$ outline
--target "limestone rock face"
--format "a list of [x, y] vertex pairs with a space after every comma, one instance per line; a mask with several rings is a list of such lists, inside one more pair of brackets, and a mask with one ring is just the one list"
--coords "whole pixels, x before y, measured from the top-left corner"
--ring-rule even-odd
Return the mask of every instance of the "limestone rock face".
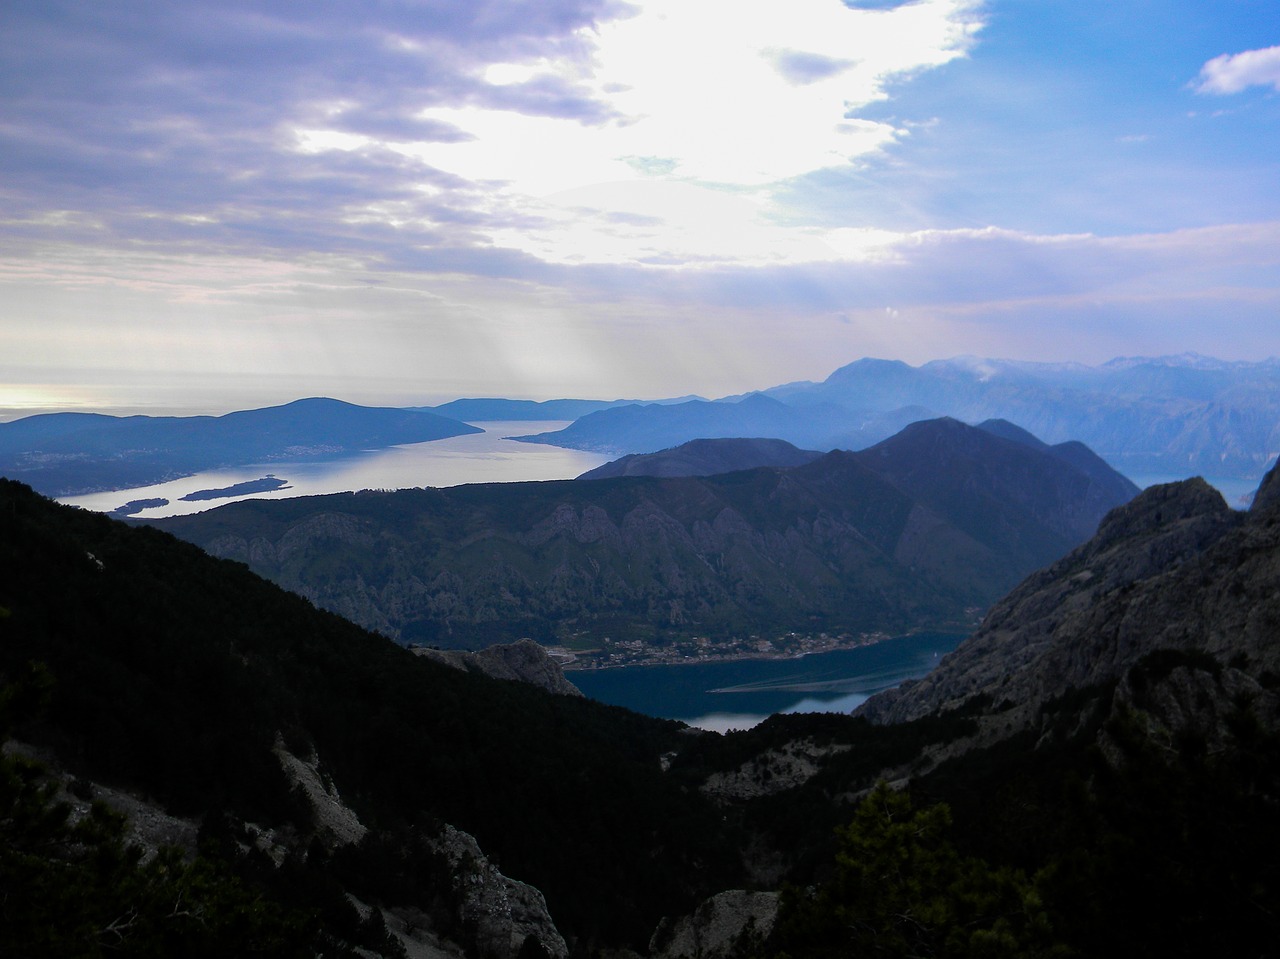
[[811, 740], [796, 740], [753, 757], [736, 770], [711, 774], [701, 788], [703, 793], [720, 802], [732, 802], [748, 800], [789, 790], [806, 782], [820, 771], [823, 762], [833, 754], [847, 750], [847, 745], [819, 745]]
[[980, 693], [990, 696], [993, 704], [1011, 703], [1033, 707], [1067, 689], [1112, 679], [1161, 641], [1149, 629], [1159, 624], [1113, 616], [1117, 604], [1125, 606], [1139, 584], [1168, 576], [1240, 523], [1216, 491], [1199, 479], [1149, 489], [1105, 518], [1094, 538], [1057, 563], [1031, 576], [992, 609], [975, 635], [961, 645], [924, 679], [872, 697], [858, 712], [877, 722], [900, 722], [959, 706]]
[[1094, 538], [1057, 563], [1032, 576], [993, 608], [976, 634], [950, 654], [930, 676], [868, 700], [859, 711], [876, 723], [901, 721], [960, 706], [979, 694], [988, 697], [980, 741], [1029, 727], [1043, 705], [1067, 691], [1117, 682], [1117, 704], [1132, 698], [1132, 670], [1152, 654], [1192, 655], [1212, 666], [1210, 674], [1176, 668], [1144, 695], [1142, 713], [1162, 727], [1219, 728], [1230, 704], [1242, 695], [1259, 700], [1280, 662], [1280, 511], [1270, 490], [1280, 489], [1275, 472], [1266, 478], [1250, 513], [1232, 512], [1215, 491], [1197, 479], [1151, 488], [1107, 516]]
[[778, 892], [753, 892], [742, 890], [730, 890], [718, 894], [700, 904], [693, 914], [674, 920], [663, 919], [650, 942], [650, 959], [723, 959], [750, 954], [771, 932], [777, 915], [779, 896]]
[[[1191, 735], [1202, 741], [1210, 755], [1238, 746], [1236, 720], [1242, 703], [1248, 703], [1254, 715], [1267, 725], [1274, 726], [1280, 716], [1280, 695], [1265, 688], [1252, 677], [1238, 669], [1218, 666], [1213, 660], [1198, 665], [1179, 665], [1162, 674], [1150, 675], [1148, 670], [1133, 670], [1119, 683], [1112, 705], [1112, 717], [1120, 716], [1138, 725], [1146, 736], [1171, 754], [1176, 754], [1181, 739]], [[1114, 767], [1122, 764], [1121, 751], [1110, 732], [1111, 724], [1105, 724], [1099, 736], [1099, 747]]]
[[480, 959], [516, 959], [521, 953], [567, 959], [568, 949], [550, 916], [542, 893], [532, 886], [505, 876], [486, 858], [473, 836], [446, 824], [433, 845], [450, 865], [455, 905], [455, 919], [462, 928], [468, 955]]
[[281, 737], [277, 737], [274, 751], [290, 781], [304, 792], [311, 804], [318, 834], [334, 847], [360, 842], [368, 830], [360, 821], [356, 813], [344, 803], [334, 783], [322, 773], [319, 758], [313, 754], [305, 759], [296, 756], [289, 752]]
[[554, 694], [582, 696], [581, 691], [566, 678], [562, 669], [537, 642], [527, 639], [523, 639], [515, 643], [491, 646], [476, 652], [415, 648], [415, 653], [461, 670], [482, 673], [497, 679], [512, 680], [530, 683]]

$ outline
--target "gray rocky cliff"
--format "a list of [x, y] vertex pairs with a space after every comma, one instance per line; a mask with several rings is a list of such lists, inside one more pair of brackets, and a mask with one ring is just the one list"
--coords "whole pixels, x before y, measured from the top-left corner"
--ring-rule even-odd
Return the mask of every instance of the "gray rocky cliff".
[[418, 647], [413, 650], [415, 654], [464, 671], [481, 673], [498, 679], [519, 681], [529, 683], [554, 694], [576, 696], [583, 696], [579, 689], [566, 678], [560, 665], [537, 643], [529, 639], [523, 639], [515, 643], [494, 645], [475, 652]]
[[1233, 512], [1207, 483], [1197, 479], [1152, 488], [1107, 516], [1093, 540], [1027, 580], [993, 608], [977, 632], [924, 679], [871, 698], [858, 712], [877, 723], [903, 721], [958, 707], [979, 695], [987, 697], [987, 707], [1001, 711], [999, 726], [1012, 732], [1031, 723], [1038, 708], [1066, 691], [1115, 682], [1146, 655], [1159, 650], [1207, 653], [1221, 661], [1249, 662], [1255, 675], [1275, 666], [1278, 654], [1274, 629], [1280, 622], [1280, 512], [1262, 506], [1248, 514]]
[[515, 959], [524, 953], [563, 959], [569, 954], [566, 943], [552, 921], [542, 893], [532, 886], [506, 877], [488, 860], [472, 836], [446, 824], [433, 844], [437, 852], [444, 857], [450, 868], [456, 922], [461, 926], [468, 955], [478, 959]]
[[742, 890], [729, 890], [716, 895], [700, 904], [693, 914], [673, 920], [664, 919], [655, 932], [649, 946], [651, 959], [726, 959], [754, 954], [754, 950], [768, 937], [773, 928], [778, 911], [779, 897], [778, 892], [753, 892]]

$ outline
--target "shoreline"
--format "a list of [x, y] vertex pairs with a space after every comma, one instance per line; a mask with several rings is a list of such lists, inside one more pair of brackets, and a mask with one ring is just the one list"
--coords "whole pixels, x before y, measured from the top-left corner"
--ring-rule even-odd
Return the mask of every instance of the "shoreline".
[[816, 636], [793, 634], [783, 637], [800, 648], [749, 649], [737, 648], [720, 653], [707, 653], [707, 646], [700, 646], [694, 655], [682, 655], [673, 650], [625, 647], [621, 649], [600, 648], [589, 650], [574, 651], [562, 646], [545, 646], [544, 650], [569, 678], [575, 673], [596, 672], [637, 667], [703, 665], [725, 662], [799, 660], [811, 655], [864, 648], [891, 640], [929, 633], [969, 636], [977, 624], [957, 624], [943, 624], [929, 629], [916, 628], [899, 634], [878, 632], [861, 634], [856, 638], [843, 634], [837, 637], [820, 634]]

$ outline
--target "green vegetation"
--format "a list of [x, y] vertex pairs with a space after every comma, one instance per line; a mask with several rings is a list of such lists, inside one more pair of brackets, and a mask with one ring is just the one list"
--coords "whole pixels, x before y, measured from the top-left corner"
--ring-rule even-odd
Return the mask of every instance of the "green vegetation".
[[977, 857], [961, 855], [950, 838], [951, 817], [945, 803], [915, 810], [909, 797], [882, 783], [858, 805], [851, 823], [839, 831], [834, 876], [813, 891], [790, 888], [784, 898], [779, 926], [772, 940], [779, 957], [947, 957], [980, 959], [1064, 955], [1066, 950], [1055, 946], [1049, 919], [1034, 888], [1021, 871], [1007, 867], [993, 867]]
[[[97, 801], [78, 817], [39, 763], [0, 751], [0, 938], [7, 954], [26, 957], [53, 956], [97, 957], [126, 954], [137, 957], [259, 955], [304, 957], [337, 944], [327, 941], [306, 912], [289, 910], [243, 882], [221, 862], [203, 855], [188, 859], [179, 849], [165, 848], [144, 859], [143, 850], [125, 843], [123, 818]], [[23, 682], [0, 689], [0, 743], [7, 742], [9, 723], [30, 715], [49, 688], [48, 673], [37, 669]]]

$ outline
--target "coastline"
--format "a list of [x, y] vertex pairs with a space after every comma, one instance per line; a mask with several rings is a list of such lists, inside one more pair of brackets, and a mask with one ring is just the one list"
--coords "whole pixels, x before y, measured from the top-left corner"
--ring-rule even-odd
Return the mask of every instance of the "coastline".
[[969, 634], [976, 628], [978, 618], [971, 622], [935, 625], [928, 628], [917, 628], [898, 634], [876, 631], [854, 635], [806, 634], [790, 633], [771, 641], [757, 637], [720, 643], [699, 639], [663, 647], [648, 646], [639, 641], [607, 642], [596, 648], [574, 650], [562, 645], [544, 647], [545, 651], [568, 676], [578, 673], [656, 666], [691, 666], [744, 661], [770, 661], [799, 660], [811, 655], [873, 646], [885, 641], [924, 633]]

